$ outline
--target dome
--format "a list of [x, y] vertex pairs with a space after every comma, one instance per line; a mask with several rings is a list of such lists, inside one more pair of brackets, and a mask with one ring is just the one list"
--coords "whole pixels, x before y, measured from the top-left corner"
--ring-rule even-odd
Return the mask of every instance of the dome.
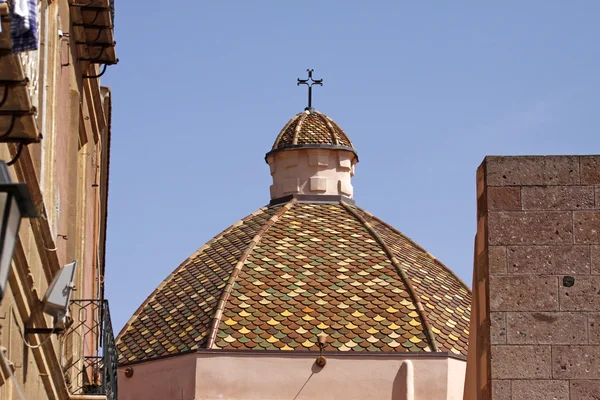
[[272, 147], [271, 153], [275, 151], [292, 148], [305, 147], [323, 147], [347, 149], [355, 152], [352, 143], [344, 131], [329, 117], [313, 109], [307, 109], [291, 118], [278, 135]]
[[[317, 335], [323, 332], [329, 336], [324, 350], [364, 353], [385, 352], [449, 352], [466, 355], [470, 313], [470, 291], [464, 283], [438, 260], [400, 232], [344, 198], [317, 201], [299, 196], [260, 209], [223, 231], [194, 253], [169, 275], [138, 309], [119, 334], [117, 341], [120, 364], [134, 363], [203, 349], [300, 351], [318, 350]], [[303, 114], [293, 118], [275, 143], [275, 149], [284, 139], [293, 142], [299, 135], [285, 135], [290, 125], [309, 122], [318, 120], [331, 127], [336, 126], [321, 114]], [[331, 128], [320, 140], [339, 141], [351, 145], [339, 128]]]

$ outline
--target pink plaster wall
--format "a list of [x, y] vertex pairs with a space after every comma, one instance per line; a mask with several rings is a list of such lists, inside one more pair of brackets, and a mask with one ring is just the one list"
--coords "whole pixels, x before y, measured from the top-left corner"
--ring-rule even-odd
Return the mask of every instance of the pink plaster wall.
[[119, 368], [118, 375], [119, 390], [118, 395], [119, 400], [191, 400], [195, 398], [195, 390], [196, 354], [191, 354], [168, 358], [147, 363], [138, 364], [134, 366], [134, 374], [130, 379], [125, 376], [125, 368]]
[[466, 371], [466, 362], [461, 360], [453, 359], [448, 359], [448, 400], [463, 400], [463, 393], [465, 385]]
[[131, 379], [124, 376], [124, 366], [119, 370], [119, 400], [189, 400], [222, 399], [240, 400], [263, 399], [329, 400], [333, 399], [356, 400], [378, 399], [407, 400], [406, 393], [406, 374], [401, 369], [402, 361], [411, 360], [414, 367], [414, 400], [462, 400], [465, 362], [444, 356], [414, 357], [407, 355], [371, 356], [327, 355], [327, 365], [322, 369], [313, 364], [318, 353], [296, 354], [292, 355], [268, 353], [241, 354], [206, 352], [169, 358], [132, 366], [135, 374]]
[[353, 198], [353, 189], [350, 178], [354, 175], [354, 170], [357, 159], [354, 153], [345, 150], [323, 149], [314, 149], [310, 148], [281, 151], [267, 157], [267, 161], [270, 167], [273, 183], [270, 188], [271, 199], [291, 194], [336, 195], [342, 195]]

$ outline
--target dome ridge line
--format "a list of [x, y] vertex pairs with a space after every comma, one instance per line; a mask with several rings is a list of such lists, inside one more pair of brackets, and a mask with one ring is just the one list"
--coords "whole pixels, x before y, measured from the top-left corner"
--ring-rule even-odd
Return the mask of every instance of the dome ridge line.
[[298, 119], [300, 114], [297, 114], [288, 121], [288, 122], [280, 132], [276, 139], [275, 143], [272, 147], [273, 150], [277, 148], [281, 139], [285, 133], [288, 128]]
[[[173, 277], [181, 271], [183, 267], [187, 265], [193, 259], [201, 254], [214, 243], [230, 232], [241, 223], [243, 223], [243, 218], [218, 234], [208, 241], [191, 255], [187, 258], [159, 284], [157, 288], [143, 301], [117, 335], [115, 339], [116, 343], [118, 343], [123, 335], [140, 315], [140, 314], [144, 308], [156, 295]], [[261, 207], [259, 210], [264, 212], [267, 207]]]
[[302, 112], [296, 125], [294, 131], [292, 145], [297, 145], [298, 140], [298, 136], [301, 129], [303, 123], [306, 118], [310, 113], [311, 112], [305, 111], [303, 112]]
[[339, 144], [340, 143], [344, 140], [344, 138], [348, 141], [349, 146], [353, 148], [354, 145], [350, 139], [336, 123], [327, 115], [323, 114], [323, 115], [328, 121], [331, 126], [332, 126], [334, 134], [335, 134]]
[[421, 246], [412, 239], [405, 234], [399, 231], [391, 225], [366, 210], [361, 210], [370, 217], [376, 220], [382, 224], [395, 233], [401, 235], [407, 239], [413, 246], [427, 255], [432, 259], [448, 273], [458, 281], [462, 284], [463, 288], [470, 292], [471, 290], [465, 282], [454, 272], [442, 262], [435, 256]]
[[245, 262], [254, 248], [260, 241], [262, 237], [287, 211], [293, 207], [297, 200], [296, 198], [292, 198], [289, 202], [282, 206], [280, 210], [276, 213], [267, 221], [250, 242], [247, 248], [241, 256], [233, 270], [217, 304], [217, 308], [213, 317], [212, 325], [209, 332], [209, 336], [206, 348], [211, 349], [214, 345], [225, 306], [229, 298], [236, 280]]
[[336, 135], [335, 130], [330, 122], [326, 116], [321, 113], [317, 112], [316, 113], [319, 117], [326, 125], [328, 129], [331, 136], [332, 140], [335, 145], [339, 145], [339, 141]]
[[371, 224], [351, 207], [342, 200], [340, 204], [362, 224], [383, 249], [393, 265], [398, 272], [416, 308], [423, 325], [428, 341], [430, 350], [433, 352], [438, 352], [439, 350], [431, 325], [427, 317], [423, 306], [408, 277], [391, 250], [380, 235], [375, 230]]

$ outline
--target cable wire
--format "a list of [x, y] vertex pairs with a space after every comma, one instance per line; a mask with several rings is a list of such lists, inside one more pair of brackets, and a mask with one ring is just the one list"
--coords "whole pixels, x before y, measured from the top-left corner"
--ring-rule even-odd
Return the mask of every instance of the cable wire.
[[26, 340], [24, 335], [20, 328], [18, 326], [18, 330], [23, 341], [26, 347], [30, 348], [31, 349], [38, 349], [49, 341], [56, 330], [56, 326], [54, 326], [48, 335], [48, 337], [42, 341], [42, 342], [37, 345], [32, 345]]
[[[7, 371], [8, 369], [9, 376], [5, 378], [7, 379], [12, 378], [15, 389], [16, 392], [20, 400], [25, 400], [25, 398], [16, 378], [14, 375], [12, 370], [10, 366], [11, 362], [5, 356], [3, 351], [0, 351], [0, 357], [3, 359], [0, 361], [5, 367]], [[5, 368], [0, 368], [0, 372], [1, 371]]]

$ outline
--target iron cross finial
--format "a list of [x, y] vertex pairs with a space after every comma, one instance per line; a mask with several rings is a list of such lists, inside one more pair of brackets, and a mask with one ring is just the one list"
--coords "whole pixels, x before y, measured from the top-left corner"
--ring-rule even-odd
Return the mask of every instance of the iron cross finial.
[[302, 79], [298, 78], [297, 86], [298, 85], [304, 84], [308, 86], [308, 106], [305, 110], [312, 110], [312, 86], [315, 85], [323, 86], [323, 79], [313, 79], [312, 75], [313, 71], [313, 69], [307, 69], [308, 74], [308, 78], [306, 79]]

